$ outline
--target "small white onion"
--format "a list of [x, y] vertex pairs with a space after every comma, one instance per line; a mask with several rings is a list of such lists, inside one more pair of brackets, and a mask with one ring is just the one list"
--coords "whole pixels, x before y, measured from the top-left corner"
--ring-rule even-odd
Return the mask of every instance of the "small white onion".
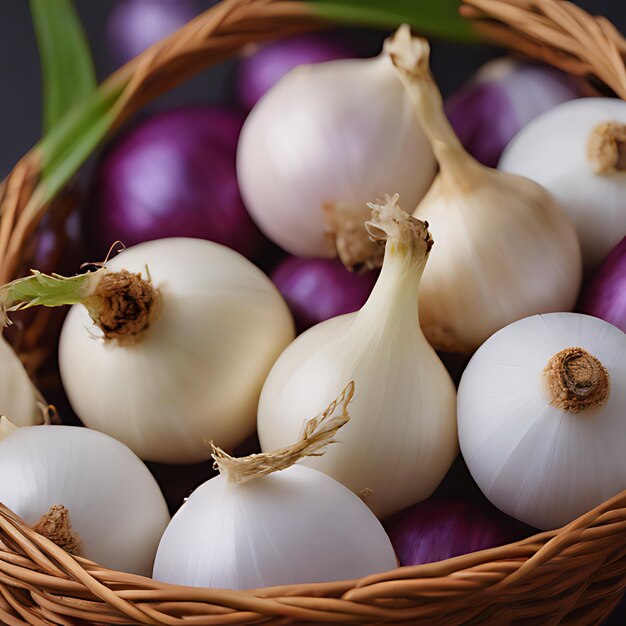
[[[626, 488], [626, 456], [623, 451], [626, 437], [626, 336], [621, 330], [597, 318], [573, 313], [553, 313], [522, 319], [497, 332], [476, 352], [463, 374], [458, 392], [459, 437], [462, 453], [473, 476], [485, 495], [504, 512], [538, 528], [551, 529], [565, 524]], [[608, 398], [601, 368], [581, 352], [571, 352], [570, 348], [580, 348], [600, 362], [608, 374]], [[574, 393], [561, 380], [579, 380], [580, 390]], [[550, 375], [545, 371], [550, 361]]]
[[0, 442], [0, 501], [33, 527], [51, 508], [60, 505], [67, 509], [72, 530], [78, 542], [78, 554], [109, 568], [144, 575], [150, 574], [159, 540], [169, 521], [167, 506], [156, 482], [144, 464], [124, 445], [104, 434], [84, 428], [65, 426], [36, 426], [16, 429]]
[[[77, 305], [69, 312], [63, 328], [59, 351], [59, 361], [64, 388], [76, 413], [87, 426], [107, 433], [126, 444], [142, 458], [153, 461], [177, 463], [192, 463], [208, 458], [211, 454], [205, 440], [212, 439], [225, 448], [236, 446], [254, 431], [257, 401], [266, 375], [283, 348], [292, 340], [294, 333], [292, 318], [278, 291], [266, 276], [241, 255], [223, 246], [204, 240], [173, 238], [144, 243], [127, 249], [107, 264], [107, 273], [123, 269], [149, 276], [160, 297], [160, 307], [154, 320], [134, 341], [105, 340], [84, 306]], [[93, 276], [94, 283], [102, 278]]]
[[392, 546], [380, 523], [363, 502], [346, 488], [321, 472], [303, 466], [293, 465], [285, 470], [241, 484], [229, 483], [225, 476], [218, 476], [206, 482], [194, 492], [172, 519], [160, 543], [154, 567], [154, 578], [167, 583], [218, 588], [247, 589], [278, 585], [350, 579], [395, 568], [397, 563]]
[[16, 426], [25, 426], [34, 425], [42, 421], [42, 412], [38, 406], [37, 393], [30, 379], [18, 357], [3, 337], [0, 336], [0, 415], [6, 415]]
[[[255, 106], [243, 127], [238, 150], [238, 176], [243, 198], [254, 220], [268, 237], [292, 254], [308, 257], [334, 257], [338, 252], [346, 264], [353, 265], [364, 261], [362, 246], [369, 250], [366, 233], [362, 225], [368, 218], [366, 203], [389, 192], [399, 193], [407, 206], [415, 205], [425, 193], [434, 177], [435, 167], [432, 151], [412, 113], [411, 106], [387, 54], [383, 53], [378, 58], [341, 60], [295, 68], [279, 81]], [[328, 234], [329, 228], [336, 235], [335, 242]]]
[[[609, 98], [586, 98], [561, 104], [544, 113], [519, 132], [504, 151], [498, 168], [523, 175], [539, 183], [552, 193], [574, 221], [582, 248], [583, 262], [587, 270], [593, 270], [626, 234], [626, 162], [623, 157], [626, 146], [626, 101]], [[598, 126], [605, 122], [614, 122], [617, 135], [597, 133]], [[600, 154], [613, 157], [605, 171], [598, 159]], [[595, 148], [590, 146], [590, 141], [595, 141]]]

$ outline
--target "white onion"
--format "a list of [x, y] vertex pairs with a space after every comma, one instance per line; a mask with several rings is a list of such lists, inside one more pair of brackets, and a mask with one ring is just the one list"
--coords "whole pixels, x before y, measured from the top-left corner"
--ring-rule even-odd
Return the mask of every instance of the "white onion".
[[167, 506], [156, 482], [146, 467], [127, 447], [104, 434], [84, 428], [65, 426], [36, 426], [17, 429], [0, 441], [0, 501], [32, 527], [53, 507], [59, 505], [67, 509], [73, 533], [78, 537], [78, 554], [109, 568], [144, 575], [150, 574], [159, 540], [169, 521]]
[[[412, 113], [409, 101], [387, 55], [383, 54], [375, 59], [341, 60], [295, 68], [279, 81], [256, 105], [244, 125], [238, 149], [238, 176], [244, 201], [254, 220], [268, 237], [292, 254], [309, 257], [333, 257], [338, 252], [347, 265], [362, 264], [371, 249], [363, 224], [368, 218], [366, 203], [388, 192], [399, 193], [407, 206], [415, 205], [424, 194], [433, 179], [435, 168], [432, 152]], [[328, 234], [329, 228], [335, 235], [335, 239]]]
[[436, 242], [420, 286], [420, 320], [425, 335], [435, 349], [471, 353], [496, 331], [514, 321], [532, 314], [573, 309], [581, 281], [580, 250], [573, 223], [545, 189], [528, 179], [483, 166], [466, 152], [451, 127], [444, 113], [441, 95], [429, 69], [429, 47], [426, 40], [412, 37], [406, 25], [386, 44], [434, 150], [441, 169], [431, 188], [415, 210], [414, 216], [427, 222]]
[[155, 563], [154, 578], [168, 583], [221, 588], [244, 589], [310, 582], [324, 582], [359, 577], [394, 568], [397, 563], [390, 541], [381, 525], [364, 503], [347, 489], [321, 472], [294, 464], [307, 455], [324, 455], [326, 445], [333, 442], [338, 429], [348, 421], [347, 406], [355, 391], [351, 382], [324, 412], [308, 421], [301, 437], [283, 449], [241, 458], [231, 457], [216, 447], [213, 456], [221, 475], [206, 482], [195, 491], [173, 518], [160, 543]]
[[[519, 132], [504, 151], [498, 168], [523, 175], [543, 185], [559, 202], [574, 221], [582, 249], [584, 266], [591, 272], [626, 235], [626, 164], [619, 156], [626, 146], [626, 102], [610, 98], [586, 98], [561, 104], [544, 113]], [[588, 144], [593, 136], [604, 146], [601, 153], [610, 148], [608, 153], [617, 155], [606, 171], [598, 172], [598, 155], [590, 157]], [[615, 122], [620, 139], [595, 135], [595, 130], [602, 122]]]
[[379, 517], [385, 517], [431, 495], [451, 465], [458, 451], [455, 412], [455, 389], [447, 371], [423, 335], [418, 322], [418, 293], [420, 280], [432, 242], [425, 224], [407, 215], [397, 205], [395, 196], [383, 206], [372, 205], [373, 215], [367, 227], [377, 238], [387, 240], [382, 271], [368, 301], [360, 311], [322, 322], [298, 337], [280, 356], [266, 380], [259, 403], [258, 430], [262, 449], [266, 451], [283, 447], [297, 438], [307, 417], [318, 411], [336, 396], [345, 380], [355, 380], [356, 394], [350, 410], [351, 420], [338, 434], [339, 443], [321, 457], [309, 457], [301, 462], [325, 472], [358, 494], [364, 493], [366, 502]]
[[349, 579], [395, 568], [397, 563], [389, 540], [377, 519], [357, 496], [331, 478], [316, 470], [295, 465], [285, 470], [241, 485], [231, 484], [222, 475], [211, 479], [196, 490], [175, 515], [162, 538], [155, 563], [154, 578], [167, 583], [218, 588], [245, 589], [278, 585]]
[[130, 345], [114, 340], [105, 340], [84, 306], [78, 304], [70, 311], [63, 328], [59, 351], [59, 359], [63, 384], [74, 410], [86, 425], [106, 433], [125, 443], [143, 459], [162, 462], [195, 463], [211, 455], [205, 440], [212, 439], [228, 449], [240, 443], [254, 431], [257, 402], [264, 379], [276, 358], [293, 337], [293, 324], [288, 308], [271, 282], [261, 271], [236, 252], [209, 241], [175, 238], [144, 243], [127, 249], [107, 264], [106, 272], [124, 269], [149, 275], [161, 298], [160, 311], [150, 326]]
[[[487, 497], [504, 512], [538, 528], [549, 529], [566, 524], [626, 488], [626, 456], [623, 451], [626, 437], [626, 336], [621, 330], [597, 318], [573, 313], [555, 313], [525, 318], [506, 327], [491, 337], [473, 356], [462, 377], [458, 393], [459, 436], [462, 453], [474, 478]], [[582, 404], [565, 408], [562, 401], [555, 401], [544, 370], [553, 356], [570, 348], [581, 348], [597, 359], [606, 369], [609, 379], [608, 398], [603, 402], [591, 395], [591, 385], [581, 391]]]

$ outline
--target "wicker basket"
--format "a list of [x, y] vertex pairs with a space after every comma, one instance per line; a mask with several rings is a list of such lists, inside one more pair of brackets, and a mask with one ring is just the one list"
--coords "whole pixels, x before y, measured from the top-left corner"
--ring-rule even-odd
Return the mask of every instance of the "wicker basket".
[[[472, 624], [599, 624], [612, 610], [626, 589], [626, 491], [559, 530], [542, 533], [516, 543], [428, 565], [403, 568], [358, 580], [287, 586], [248, 591], [191, 588], [168, 585], [134, 575], [107, 570], [87, 560], [70, 555], [26, 525], [10, 511], [0, 504], [0, 620], [7, 625], [149, 624], [158, 625], [389, 623], [441, 625]], [[325, 26], [304, 2], [277, 0], [225, 0], [169, 38], [157, 44], [117, 72], [101, 86], [113, 94], [107, 131], [113, 130], [148, 101], [203, 68], [230, 55], [248, 43]], [[592, 18], [580, 9], [559, 0], [466, 0], [465, 15], [479, 20], [482, 31], [511, 47], [581, 75], [593, 76], [626, 99], [625, 42], [606, 19]], [[0, 281], [5, 282], [23, 273], [38, 223], [45, 212], [64, 213], [70, 193], [47, 194], [40, 184], [42, 149], [38, 145], [19, 162], [1, 188], [0, 251]], [[35, 349], [45, 323], [33, 323], [23, 345], [26, 351]]]

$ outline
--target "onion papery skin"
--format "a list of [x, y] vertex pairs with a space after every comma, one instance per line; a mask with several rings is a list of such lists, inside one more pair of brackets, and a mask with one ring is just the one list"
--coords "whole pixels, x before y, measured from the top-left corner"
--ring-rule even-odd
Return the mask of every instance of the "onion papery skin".
[[598, 317], [612, 324], [626, 332], [626, 236], [608, 256], [588, 285], [582, 299], [581, 312]]
[[72, 527], [79, 539], [80, 547], [79, 555], [95, 561], [104, 567], [145, 576], [150, 574], [159, 540], [169, 521], [167, 506], [157, 484], [144, 464], [125, 446], [107, 435], [86, 428], [70, 426], [35, 426], [18, 429], [0, 442], [0, 471], [4, 479], [0, 483], [0, 501], [32, 527], [52, 506], [62, 505], [68, 510]]
[[263, 46], [252, 54], [242, 60], [237, 72], [235, 83], [235, 90], [239, 101], [245, 110], [251, 110], [266, 92], [270, 90], [280, 79], [295, 67], [358, 56], [355, 51], [335, 36], [324, 33], [311, 33], [282, 39]]
[[435, 242], [420, 285], [420, 322], [425, 335], [437, 350], [471, 354], [495, 332], [515, 321], [534, 314], [572, 310], [576, 304], [581, 282], [581, 253], [575, 230], [567, 215], [545, 190], [528, 179], [481, 167], [466, 189], [450, 185], [440, 176], [414, 213], [415, 217], [428, 222]]
[[484, 65], [470, 82], [448, 98], [445, 105], [446, 113], [455, 132], [468, 152], [483, 164], [495, 168], [504, 149], [520, 130], [539, 115], [559, 104], [583, 96], [583, 85], [566, 74], [548, 66], [505, 57], [492, 60]]
[[146, 274], [146, 267], [161, 296], [161, 312], [133, 345], [121, 346], [114, 340], [106, 342], [83, 305], [75, 305], [68, 314], [62, 332], [59, 350], [59, 362], [63, 384], [74, 411], [88, 427], [105, 432], [128, 445], [141, 459], [165, 463], [194, 463], [210, 458], [209, 440], [226, 449], [232, 449], [253, 433], [258, 399], [264, 380], [278, 355], [294, 337], [293, 322], [287, 307], [269, 278], [239, 254], [221, 245], [198, 239], [173, 238], [140, 244], [125, 250], [106, 265], [109, 271], [124, 270]]
[[338, 259], [305, 259], [291, 256], [284, 259], [271, 274], [271, 278], [281, 293], [290, 308], [296, 324], [297, 331], [301, 332], [318, 323], [334, 317], [359, 310], [365, 303], [376, 281], [377, 273], [372, 271], [362, 274], [350, 273]]
[[[623, 443], [626, 438], [626, 358], [626, 335], [616, 327], [594, 317], [573, 313], [554, 313], [525, 318], [495, 333], [474, 355], [463, 374], [458, 391], [458, 420], [461, 451], [473, 477], [487, 498], [503, 512], [523, 522], [540, 529], [553, 529], [563, 526], [626, 488], [626, 457], [623, 453]], [[549, 396], [544, 371], [553, 356], [573, 346], [585, 350], [605, 367], [611, 380], [606, 404], [573, 413], [553, 405]]]
[[390, 541], [379, 522], [360, 499], [334, 480], [317, 471], [297, 464], [286, 469], [239, 485], [230, 483], [221, 475], [206, 482], [195, 491], [177, 513], [163, 535], [156, 557], [153, 578], [167, 583], [216, 588], [245, 589], [310, 582], [321, 582], [355, 578], [395, 568], [397, 563]]
[[503, 170], [523, 175], [539, 183], [551, 193], [571, 218], [576, 228], [581, 247], [584, 267], [587, 273], [594, 271], [602, 261], [626, 234], [626, 171], [596, 174], [589, 163], [587, 155], [588, 140], [593, 129], [600, 123], [613, 121], [626, 124], [626, 102], [610, 98], [583, 98], [558, 105], [537, 118], [520, 131], [505, 150], [498, 167]]
[[227, 246], [250, 258], [262, 250], [265, 241], [247, 213], [240, 196], [236, 174], [236, 147], [243, 120], [239, 114], [220, 107], [190, 106], [156, 114], [127, 131], [108, 150], [98, 167], [91, 202], [86, 205], [83, 215], [84, 230], [92, 259], [103, 259], [112, 244], [118, 240], [127, 246], [168, 237], [191, 237], [204, 238]]
[[373, 59], [340, 60], [296, 68], [283, 77], [256, 105], [245, 122], [238, 147], [237, 170], [244, 203], [259, 228], [275, 243], [295, 256], [332, 258], [337, 255], [337, 244], [328, 235], [325, 213], [326, 207], [338, 207], [364, 222], [368, 219], [367, 203], [392, 192], [401, 194], [405, 206], [414, 206], [425, 193], [435, 174], [434, 158], [388, 57], [382, 55]]
[[106, 38], [110, 51], [111, 57], [120, 65], [130, 60], [153, 44], [182, 27], [195, 16], [196, 12], [193, 2], [189, 0], [117, 0], [107, 20], [105, 28]]
[[444, 560], [465, 554], [491, 548], [509, 543], [521, 537], [521, 524], [507, 517], [489, 505], [482, 505], [466, 500], [444, 500], [430, 499], [412, 506], [394, 515], [384, 524], [398, 557], [401, 566], [419, 565]]

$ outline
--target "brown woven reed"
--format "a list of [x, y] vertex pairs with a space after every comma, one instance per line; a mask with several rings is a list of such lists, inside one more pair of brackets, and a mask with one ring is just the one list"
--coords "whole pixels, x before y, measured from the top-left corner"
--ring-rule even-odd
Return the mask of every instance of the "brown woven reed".
[[[9, 625], [149, 624], [156, 625], [283, 624], [381, 624], [385, 623], [443, 625], [482, 624], [599, 624], [609, 614], [626, 589], [626, 491], [558, 531], [545, 532], [513, 544], [420, 567], [407, 567], [359, 580], [288, 586], [243, 592], [170, 586], [129, 574], [108, 570], [84, 559], [73, 557], [28, 527], [0, 504], [0, 622]], [[162, 41], [119, 70], [104, 83], [105, 90], [122, 92], [111, 114], [113, 130], [154, 97], [250, 43], [325, 26], [304, 3], [294, 0], [225, 0], [170, 37]], [[477, 20], [483, 33], [509, 47], [582, 76], [594, 76], [622, 97], [626, 97], [626, 76], [622, 59], [626, 52], [625, 40], [604, 18], [593, 18], [571, 4], [557, 0], [465, 0], [465, 15]], [[0, 187], [0, 279], [2, 283], [21, 275], [26, 267], [38, 223], [46, 211], [63, 216], [69, 196], [62, 192], [52, 207], [45, 199], [40, 177], [42, 161], [41, 149], [37, 146], [22, 159]], [[31, 345], [35, 347], [44, 325], [41, 318], [29, 327]]]
[[601, 623], [617, 603], [626, 585], [626, 491], [558, 531], [546, 532], [520, 542], [427, 565], [401, 568], [362, 579], [329, 583], [291, 585], [250, 591], [237, 591], [171, 586], [146, 578], [108, 570], [86, 560], [72, 556], [25, 525], [15, 515], [0, 505], [0, 540], [5, 547], [0, 549], [0, 618], [5, 625], [97, 624], [206, 625], [247, 624], [401, 624], [453, 626], [463, 624], [591, 625]]

